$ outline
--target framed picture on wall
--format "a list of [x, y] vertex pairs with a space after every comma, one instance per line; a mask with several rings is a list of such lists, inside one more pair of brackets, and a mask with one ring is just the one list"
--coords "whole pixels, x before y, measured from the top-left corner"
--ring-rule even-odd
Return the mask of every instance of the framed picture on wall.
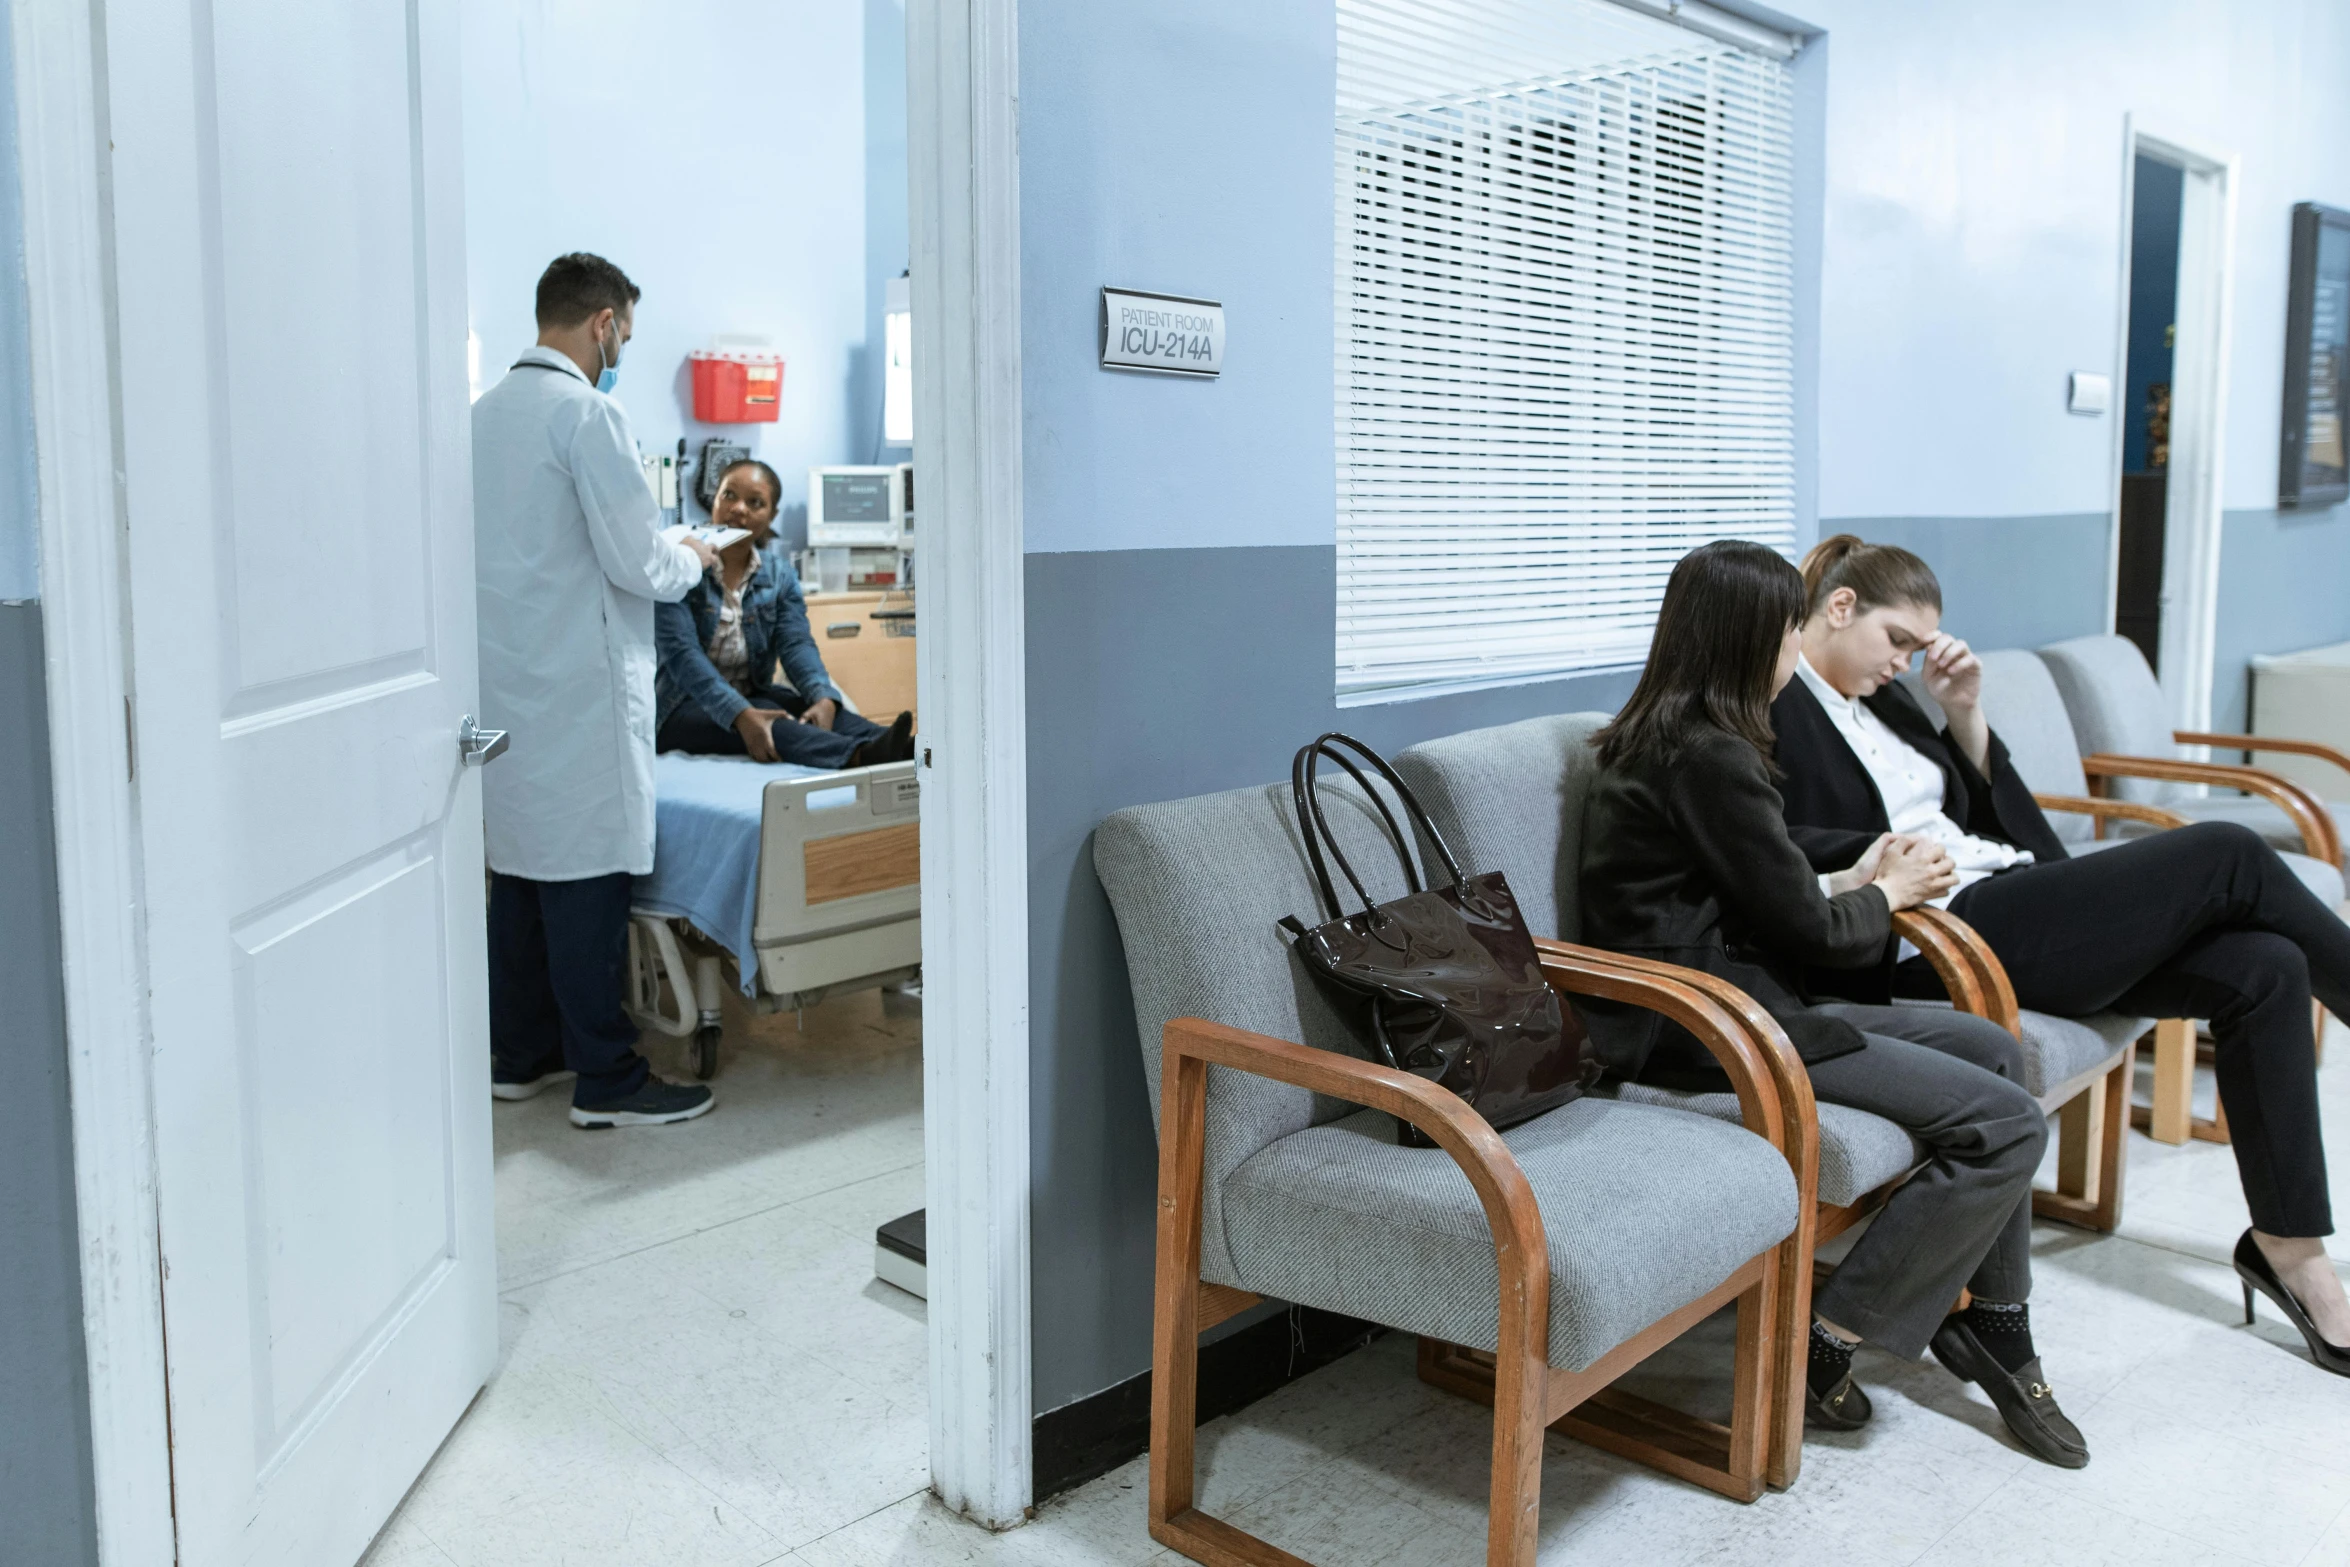
[[2350, 372], [2350, 212], [2308, 202], [2294, 206], [2280, 454], [2279, 507], [2329, 507], [2350, 498], [2350, 450], [2346, 450], [2345, 418], [2350, 415], [2345, 378]]

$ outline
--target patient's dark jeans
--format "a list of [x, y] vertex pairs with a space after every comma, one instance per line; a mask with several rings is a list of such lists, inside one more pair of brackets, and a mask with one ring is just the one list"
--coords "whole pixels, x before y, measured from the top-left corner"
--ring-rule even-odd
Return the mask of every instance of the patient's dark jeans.
[[[803, 723], [775, 723], [770, 731], [781, 762], [836, 771], [850, 765], [849, 756], [856, 746], [884, 733], [886, 728], [840, 706], [830, 731]], [[656, 739], [656, 750], [709, 755], [747, 755], [747, 745], [734, 727], [716, 723], [690, 697], [660, 726]], [[788, 687], [768, 686], [750, 694], [752, 707], [788, 712], [796, 718], [810, 704]]]
[[639, 1032], [623, 1010], [631, 879], [625, 872], [570, 881], [534, 881], [492, 872], [488, 924], [491, 1053], [497, 1078], [524, 1082], [565, 1066], [578, 1073], [573, 1103], [597, 1106], [633, 1093], [649, 1077], [650, 1065], [634, 1048]]
[[[2333, 1231], [2319, 1116], [2310, 1005], [2312, 994], [2339, 1018], [2350, 1016], [2350, 925], [2316, 898], [2268, 844], [2246, 827], [2200, 822], [2064, 861], [2007, 871], [1964, 889], [1950, 906], [2000, 955], [2023, 1007], [2073, 1017], [2107, 1009], [2137, 1016], [2207, 1018], [2217, 1041], [2215, 1074], [2252, 1223], [2266, 1234], [2290, 1237], [2322, 1237]], [[1914, 963], [1900, 977], [1914, 981]]]

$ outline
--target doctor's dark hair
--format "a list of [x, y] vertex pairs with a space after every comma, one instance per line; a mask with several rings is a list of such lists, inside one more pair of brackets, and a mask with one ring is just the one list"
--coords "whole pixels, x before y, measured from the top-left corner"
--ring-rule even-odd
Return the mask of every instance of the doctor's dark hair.
[[642, 292], [617, 266], [599, 256], [581, 251], [558, 256], [545, 270], [536, 287], [535, 312], [537, 325], [542, 329], [575, 327], [603, 309], [630, 313]]
[[1937, 578], [1923, 558], [1896, 546], [1870, 544], [1851, 534], [1840, 534], [1821, 541], [1805, 555], [1802, 566], [1807, 616], [1823, 611], [1828, 598], [1839, 588], [1851, 588], [1856, 596], [1855, 614], [1862, 614], [1883, 606], [1927, 606], [1939, 613], [1944, 606]]
[[1787, 632], [1802, 621], [1804, 582], [1792, 563], [1762, 544], [1728, 540], [1712, 542], [1685, 555], [1673, 570], [1662, 601], [1647, 661], [1633, 695], [1592, 741], [1603, 766], [1671, 765], [1706, 724], [1748, 741], [1768, 763], [1775, 744], [1770, 718], [1778, 656]]
[[771, 467], [763, 461], [752, 458], [740, 458], [727, 464], [719, 473], [717, 485], [713, 485], [713, 493], [724, 484], [725, 480], [737, 471], [746, 468], [755, 469], [763, 478], [769, 490], [773, 504], [780, 511], [782, 493], [779, 477]]

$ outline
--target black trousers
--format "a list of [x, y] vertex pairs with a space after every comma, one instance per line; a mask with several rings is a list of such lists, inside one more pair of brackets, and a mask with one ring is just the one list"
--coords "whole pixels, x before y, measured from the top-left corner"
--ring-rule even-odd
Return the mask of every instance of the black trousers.
[[[848, 766], [851, 752], [859, 745], [887, 732], [885, 727], [840, 706], [830, 730], [802, 723], [774, 723], [770, 732], [780, 761], [819, 769], [838, 770]], [[747, 755], [747, 746], [741, 734], [731, 726], [716, 723], [689, 697], [660, 727], [656, 737], [656, 750], [708, 755]], [[767, 686], [752, 693], [749, 699], [752, 707], [787, 712], [796, 718], [810, 703], [789, 687]]]
[[573, 1103], [594, 1106], [624, 1097], [644, 1085], [650, 1065], [634, 1048], [639, 1033], [623, 1009], [631, 876], [624, 872], [572, 881], [542, 882], [492, 872], [488, 927], [491, 1050], [496, 1077], [523, 1082], [566, 1066], [577, 1073]]
[[[2110, 1009], [2140, 1016], [2207, 1018], [2215, 1034], [2217, 1082], [2253, 1226], [2273, 1236], [2318, 1238], [2333, 1231], [2319, 1115], [2310, 1004], [2313, 995], [2338, 1017], [2350, 1016], [2350, 925], [2319, 901], [2260, 836], [2236, 824], [2200, 822], [2064, 861], [2006, 871], [1962, 890], [1950, 906], [2000, 955], [2023, 1006], [2065, 1016]], [[1901, 978], [1910, 983], [1921, 964], [1910, 964]]]

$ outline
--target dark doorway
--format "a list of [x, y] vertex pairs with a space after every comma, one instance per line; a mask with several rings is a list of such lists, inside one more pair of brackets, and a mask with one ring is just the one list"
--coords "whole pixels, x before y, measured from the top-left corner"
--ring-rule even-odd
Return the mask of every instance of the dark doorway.
[[2127, 350], [2122, 413], [2124, 421], [2116, 595], [2116, 630], [2139, 645], [2150, 667], [2159, 670], [2179, 249], [2184, 170], [2142, 154], [2135, 158]]

